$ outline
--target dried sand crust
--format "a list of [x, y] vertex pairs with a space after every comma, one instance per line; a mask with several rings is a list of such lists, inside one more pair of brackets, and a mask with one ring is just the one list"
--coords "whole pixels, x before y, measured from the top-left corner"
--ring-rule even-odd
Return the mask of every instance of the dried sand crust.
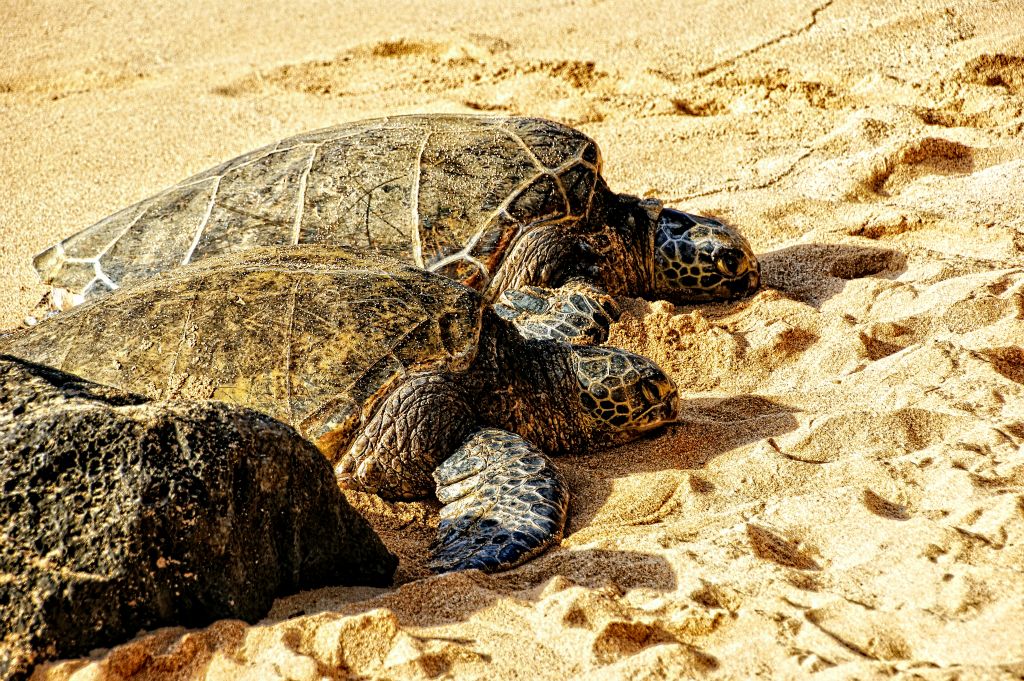
[[737, 304], [692, 308], [629, 300], [611, 341], [659, 360], [685, 390], [684, 422], [658, 437], [619, 449], [560, 461], [574, 492], [570, 530], [560, 549], [504, 575], [458, 574], [424, 578], [423, 554], [437, 516], [431, 503], [393, 504], [351, 494], [402, 560], [397, 589], [335, 588], [287, 597], [256, 627], [226, 620], [202, 630], [163, 629], [88, 658], [43, 666], [37, 678], [417, 678], [638, 679], [786, 677], [1020, 678], [1024, 673], [1024, 177], [1024, 25], [1016, 2], [653, 2], [395, 3], [313, 3], [302, 10], [230, 1], [211, 7], [164, 1], [136, 10], [58, 1], [9, 10], [0, 69], [0, 114], [8, 141], [0, 158], [2, 321], [10, 327], [39, 299], [28, 258], [57, 238], [214, 162], [293, 132], [383, 113], [475, 110], [549, 115], [580, 126], [601, 143], [614, 189], [654, 195], [741, 226], [763, 258], [766, 290]]

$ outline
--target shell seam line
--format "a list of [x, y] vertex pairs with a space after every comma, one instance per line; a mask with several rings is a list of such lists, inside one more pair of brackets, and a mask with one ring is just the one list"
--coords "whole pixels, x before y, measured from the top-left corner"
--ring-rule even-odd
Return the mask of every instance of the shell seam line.
[[211, 217], [219, 187], [223, 176], [218, 176], [214, 185], [212, 191], [204, 216], [197, 228], [189, 248], [185, 255], [184, 255], [180, 264], [184, 265], [189, 263], [205, 229]]
[[304, 211], [305, 198], [309, 176], [317, 153], [322, 144], [313, 144], [311, 152], [307, 164], [300, 178], [298, 195], [297, 200], [296, 212], [293, 225], [291, 243], [296, 246], [299, 242], [301, 227], [301, 222]]
[[427, 131], [419, 150], [413, 168], [413, 178], [410, 196], [411, 218], [411, 226], [410, 233], [413, 243], [413, 255], [415, 264], [419, 267], [423, 267], [422, 247], [419, 230], [419, 196], [421, 177], [421, 164], [428, 143], [433, 133]]

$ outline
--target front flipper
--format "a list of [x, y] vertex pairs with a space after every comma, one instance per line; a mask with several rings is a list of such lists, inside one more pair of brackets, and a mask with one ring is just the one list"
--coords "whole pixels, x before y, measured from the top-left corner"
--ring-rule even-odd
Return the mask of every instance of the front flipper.
[[620, 310], [612, 297], [593, 286], [583, 282], [573, 281], [558, 289], [552, 289], [530, 286], [504, 291], [494, 304], [494, 308], [498, 315], [514, 324], [522, 336], [531, 339], [555, 340], [584, 345], [600, 344], [607, 340], [610, 324], [619, 318]]
[[518, 435], [497, 429], [483, 429], [470, 436], [434, 473], [438, 499], [444, 504], [437, 536], [431, 547], [432, 556], [429, 566], [435, 573], [476, 568], [489, 572], [509, 569], [533, 557], [561, 539], [567, 515], [569, 495], [564, 481], [542, 452]]
[[476, 423], [472, 408], [466, 402], [459, 375], [432, 373], [415, 377], [399, 387], [385, 399], [345, 452], [334, 451], [324, 437], [317, 443], [331, 461], [337, 460], [335, 471], [338, 482], [342, 487], [370, 492], [389, 499], [415, 499], [429, 495], [434, 485], [432, 473], [448, 454], [473, 431]]

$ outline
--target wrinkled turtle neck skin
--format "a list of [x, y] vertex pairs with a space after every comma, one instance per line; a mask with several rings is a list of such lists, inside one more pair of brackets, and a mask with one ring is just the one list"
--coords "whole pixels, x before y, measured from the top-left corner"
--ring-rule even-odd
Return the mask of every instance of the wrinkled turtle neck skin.
[[481, 423], [514, 431], [553, 455], [583, 449], [590, 445], [590, 434], [582, 415], [579, 386], [572, 370], [570, 345], [553, 341], [524, 339], [513, 326], [488, 308], [484, 312], [478, 355], [468, 372], [462, 376], [470, 402]]

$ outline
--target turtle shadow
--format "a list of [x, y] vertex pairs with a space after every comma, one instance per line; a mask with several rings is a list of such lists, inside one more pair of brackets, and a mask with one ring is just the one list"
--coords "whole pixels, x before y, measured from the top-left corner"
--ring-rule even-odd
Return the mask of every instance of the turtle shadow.
[[[711, 397], [685, 399], [683, 403], [678, 423], [668, 427], [657, 436], [627, 445], [580, 456], [563, 458], [558, 462], [571, 490], [569, 531], [577, 532], [589, 526], [599, 514], [605, 515], [604, 508], [618, 480], [630, 475], [668, 471], [693, 471], [701, 469], [717, 456], [795, 430], [799, 425], [795, 415], [797, 409], [758, 395], [745, 394], [723, 398]], [[653, 499], [663, 497], [665, 506], [679, 493], [703, 492], [699, 490], [678, 489], [684, 485], [693, 486], [694, 482], [675, 478], [667, 479], [660, 485], [649, 478], [640, 483], [649, 486], [642, 492], [647, 496], [646, 505], [658, 505]], [[712, 485], [705, 481], [697, 484]]]
[[778, 290], [788, 297], [817, 307], [842, 291], [848, 281], [869, 277], [894, 279], [906, 270], [907, 258], [903, 252], [886, 248], [845, 244], [797, 244], [758, 255], [762, 273], [762, 287]]

